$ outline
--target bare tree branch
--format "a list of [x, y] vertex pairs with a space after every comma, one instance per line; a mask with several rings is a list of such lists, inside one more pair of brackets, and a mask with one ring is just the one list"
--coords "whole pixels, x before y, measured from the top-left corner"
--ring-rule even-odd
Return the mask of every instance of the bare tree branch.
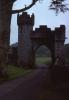
[[34, 6], [37, 1], [40, 1], [38, 0], [33, 0], [33, 2], [28, 6], [24, 8], [16, 10], [12, 10], [12, 14], [14, 14], [18, 13], [23, 12], [29, 9], [33, 6]]

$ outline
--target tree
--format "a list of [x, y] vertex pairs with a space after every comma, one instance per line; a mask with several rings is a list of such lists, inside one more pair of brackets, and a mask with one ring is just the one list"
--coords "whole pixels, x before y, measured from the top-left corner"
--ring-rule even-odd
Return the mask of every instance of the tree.
[[69, 6], [69, 4], [65, 2], [67, 0], [51, 0], [50, 8], [51, 10], [55, 10], [56, 14], [60, 13], [58, 12], [63, 12], [63, 13], [67, 11], [69, 11], [68, 4]]
[[12, 10], [13, 4], [15, 1], [18, 1], [16, 0], [0, 0], [0, 77], [3, 77], [7, 75], [7, 67], [8, 55], [8, 51], [10, 39], [10, 28], [11, 18], [12, 14], [19, 13], [29, 9], [34, 5], [35, 5], [35, 3], [39, 0], [32, 0], [32, 3], [28, 6], [18, 10]]

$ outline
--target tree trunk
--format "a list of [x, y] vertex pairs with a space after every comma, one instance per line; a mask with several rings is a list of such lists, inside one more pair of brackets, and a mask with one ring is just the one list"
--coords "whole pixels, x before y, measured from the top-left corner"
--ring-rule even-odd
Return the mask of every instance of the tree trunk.
[[8, 60], [7, 62], [8, 58], [7, 60], [8, 54], [8, 50], [10, 39], [10, 29], [11, 17], [11, 13], [13, 4], [12, 0], [0, 0], [0, 77], [3, 77], [7, 75], [7, 64]]

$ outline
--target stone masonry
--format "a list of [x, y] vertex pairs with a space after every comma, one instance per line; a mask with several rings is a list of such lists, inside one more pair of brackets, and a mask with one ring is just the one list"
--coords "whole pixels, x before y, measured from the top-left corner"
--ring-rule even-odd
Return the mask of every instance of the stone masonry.
[[17, 18], [18, 30], [18, 53], [17, 51], [18, 59], [18, 65], [21, 66], [26, 67], [24, 68], [31, 67], [34, 65], [35, 61], [35, 53], [38, 48], [42, 45], [48, 46], [47, 47], [50, 49], [51, 53], [53, 65], [57, 60], [58, 59], [59, 59], [61, 63], [62, 62], [64, 61], [64, 50], [65, 34], [65, 27], [64, 25], [60, 25], [60, 27], [56, 27], [55, 30], [51, 30], [51, 29], [44, 25], [41, 25], [38, 29], [37, 27], [34, 31], [33, 29], [34, 23], [34, 14], [31, 15], [31, 16], [25, 12], [23, 12], [22, 15], [19, 15], [19, 13]]

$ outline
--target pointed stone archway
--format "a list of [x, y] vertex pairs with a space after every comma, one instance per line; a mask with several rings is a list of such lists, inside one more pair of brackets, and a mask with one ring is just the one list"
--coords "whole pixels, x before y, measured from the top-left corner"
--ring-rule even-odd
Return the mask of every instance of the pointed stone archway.
[[[52, 58], [52, 65], [54, 63], [55, 55], [54, 52], [56, 52], [54, 51], [54, 37], [53, 37], [53, 33], [51, 34], [51, 30], [48, 28], [48, 33], [46, 32], [46, 26], [40, 26], [40, 28], [38, 30], [40, 29], [40, 31], [36, 32], [37, 29], [35, 29], [36, 30], [31, 33], [31, 42], [32, 42], [32, 48], [33, 48], [34, 57], [37, 50], [40, 46], [43, 46], [43, 45], [46, 46], [47, 48], [49, 48], [50, 51], [51, 53], [51, 58]], [[34, 58], [34, 62], [35, 62], [35, 58]], [[44, 30], [45, 30], [45, 31]], [[43, 32], [44, 31], [44, 32]]]
[[47, 46], [45, 45], [40, 45], [35, 51], [35, 66], [38, 68], [49, 68], [51, 66], [52, 62], [51, 52]]

